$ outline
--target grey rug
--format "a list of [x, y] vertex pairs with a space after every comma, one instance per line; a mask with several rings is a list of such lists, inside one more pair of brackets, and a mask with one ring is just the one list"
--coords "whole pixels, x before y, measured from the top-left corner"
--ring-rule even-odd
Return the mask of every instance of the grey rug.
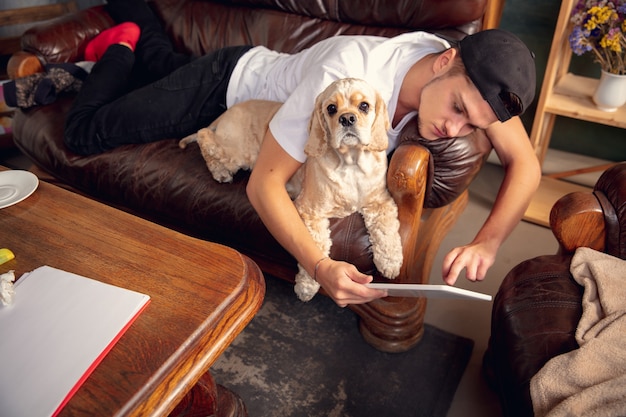
[[216, 382], [236, 392], [246, 404], [250, 417], [322, 416], [327, 417], [421, 417], [445, 416], [470, 357], [474, 344], [472, 340], [454, 335], [429, 325], [420, 344], [408, 352], [396, 354], [382, 353], [369, 346], [362, 338], [358, 330], [358, 318], [351, 310], [338, 308], [329, 298], [319, 295], [306, 304], [298, 300], [291, 284], [268, 276], [265, 302], [257, 315], [212, 367], [211, 372]]

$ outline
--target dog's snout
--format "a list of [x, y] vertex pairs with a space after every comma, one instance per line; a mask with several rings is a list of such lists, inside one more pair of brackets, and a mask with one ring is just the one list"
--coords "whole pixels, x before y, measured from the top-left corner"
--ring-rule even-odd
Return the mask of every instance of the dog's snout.
[[339, 118], [339, 122], [342, 126], [347, 127], [349, 127], [355, 124], [357, 119], [355, 115], [352, 113], [343, 113]]

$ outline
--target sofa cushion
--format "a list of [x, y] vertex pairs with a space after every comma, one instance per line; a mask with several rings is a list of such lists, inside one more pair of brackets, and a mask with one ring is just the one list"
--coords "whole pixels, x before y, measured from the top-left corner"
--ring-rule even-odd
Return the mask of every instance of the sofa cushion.
[[[295, 261], [275, 240], [265, 228], [247, 199], [246, 190], [248, 172], [237, 173], [232, 184], [220, 184], [213, 179], [196, 144], [191, 144], [184, 150], [179, 148], [177, 138], [147, 144], [123, 146], [98, 155], [80, 156], [69, 151], [62, 142], [63, 123], [72, 101], [72, 96], [66, 96], [53, 105], [34, 108], [16, 114], [16, 145], [43, 169], [56, 177], [62, 182], [96, 198], [193, 236], [226, 244], [247, 253], [262, 264], [264, 258], [273, 263], [273, 267], [295, 272]], [[433, 157], [429, 165], [431, 172], [425, 207], [438, 207], [450, 203], [463, 192], [480, 169], [491, 147], [484, 135], [429, 142], [417, 138], [415, 123], [410, 123], [401, 134], [402, 141], [430, 146]], [[335, 243], [331, 251], [332, 258], [349, 261], [366, 273], [374, 273], [370, 242], [361, 216], [357, 214], [344, 219], [336, 219], [331, 222], [332, 238]]]
[[429, 170], [424, 201], [424, 208], [435, 208], [444, 206], [455, 200], [461, 193], [467, 189], [484, 164], [492, 149], [492, 145], [484, 131], [478, 130], [465, 137], [428, 140], [421, 138], [418, 132], [416, 123], [411, 123], [406, 126], [401, 135], [401, 142], [414, 142], [426, 148], [430, 152]]

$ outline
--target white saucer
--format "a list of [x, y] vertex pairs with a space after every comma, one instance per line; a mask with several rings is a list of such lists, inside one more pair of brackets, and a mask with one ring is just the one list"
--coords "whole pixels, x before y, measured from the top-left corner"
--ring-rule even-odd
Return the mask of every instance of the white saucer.
[[7, 171], [0, 171], [0, 209], [13, 205], [22, 201], [28, 197], [37, 189], [39, 182], [38, 178], [32, 173], [28, 171], [18, 170], [11, 170]]

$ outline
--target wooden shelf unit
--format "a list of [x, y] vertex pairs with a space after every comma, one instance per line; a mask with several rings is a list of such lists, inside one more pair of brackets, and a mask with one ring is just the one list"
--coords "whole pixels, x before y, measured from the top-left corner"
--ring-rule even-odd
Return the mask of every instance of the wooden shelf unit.
[[546, 104], [545, 111], [553, 114], [621, 128], [626, 128], [626, 106], [623, 106], [613, 113], [598, 110], [591, 98], [598, 84], [598, 80], [569, 73], [560, 79], [554, 88], [552, 96], [547, 100]]
[[[530, 136], [531, 143], [541, 164], [543, 164], [550, 141], [557, 116], [566, 117], [626, 129], [626, 105], [614, 112], [605, 112], [597, 109], [591, 98], [599, 80], [570, 73], [569, 68], [573, 52], [569, 44], [569, 38], [572, 28], [569, 17], [577, 0], [563, 0], [561, 6], [548, 59], [542, 87]], [[562, 196], [573, 191], [578, 191], [581, 187], [557, 179], [583, 171], [594, 171], [594, 167], [559, 174], [544, 175], [540, 188], [525, 215], [525, 220], [546, 226], [552, 204]], [[606, 165], [601, 165], [596, 170], [606, 169]]]
[[626, 128], [626, 105], [621, 108], [616, 112], [604, 112], [597, 109], [591, 98], [597, 84], [598, 80], [569, 73], [569, 66], [571, 61], [572, 53], [568, 38], [572, 28], [569, 17], [576, 0], [563, 0], [561, 6], [547, 64], [530, 138], [539, 160], [543, 163], [553, 129], [556, 116], [563, 116], [622, 128]]

